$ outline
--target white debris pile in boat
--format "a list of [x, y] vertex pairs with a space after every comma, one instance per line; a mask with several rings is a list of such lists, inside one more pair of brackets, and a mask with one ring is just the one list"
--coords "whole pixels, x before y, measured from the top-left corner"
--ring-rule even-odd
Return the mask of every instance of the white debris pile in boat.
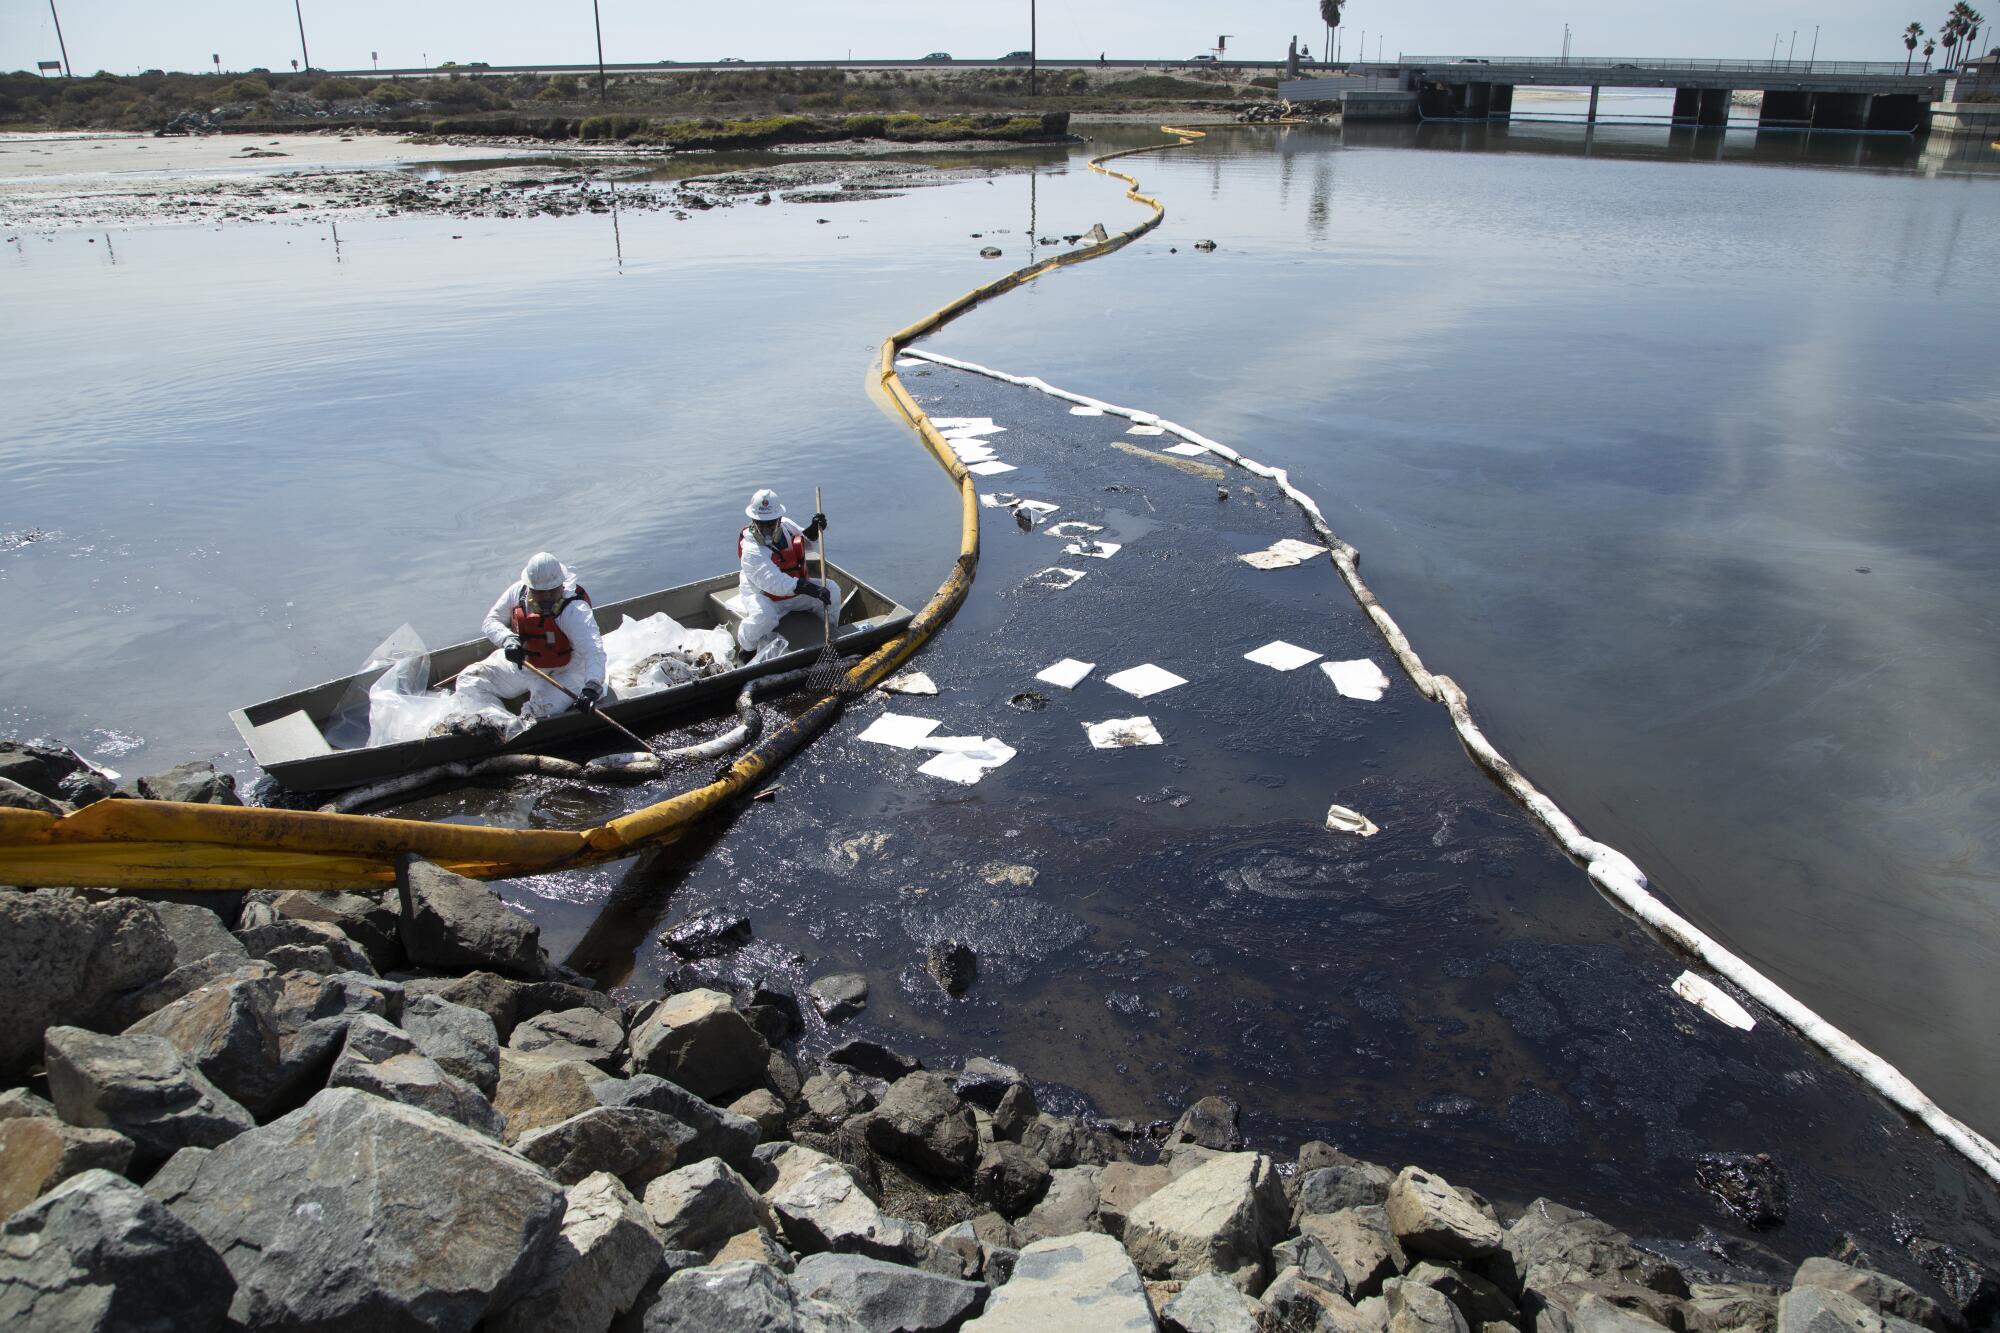
[[607, 663], [607, 682], [617, 698], [631, 698], [726, 673], [732, 667], [733, 637], [722, 629], [693, 629], [683, 626], [663, 611], [642, 619], [629, 618], [603, 637]]

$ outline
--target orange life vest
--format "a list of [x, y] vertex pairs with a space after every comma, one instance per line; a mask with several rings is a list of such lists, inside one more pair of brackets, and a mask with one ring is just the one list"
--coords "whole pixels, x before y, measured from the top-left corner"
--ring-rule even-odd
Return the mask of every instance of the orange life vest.
[[570, 638], [557, 624], [558, 617], [575, 600], [590, 606], [590, 600], [586, 590], [578, 584], [575, 596], [563, 599], [553, 613], [545, 614], [534, 608], [524, 587], [511, 614], [511, 630], [521, 639], [528, 663], [545, 670], [563, 667], [571, 661], [573, 648]]
[[[765, 547], [779, 570], [796, 580], [806, 577], [807, 565], [806, 540], [802, 531], [794, 533], [787, 545]], [[746, 539], [762, 547], [753, 525], [742, 530], [739, 534], [737, 552], [740, 561]], [[791, 599], [798, 594], [762, 592], [763, 596], [775, 602]]]

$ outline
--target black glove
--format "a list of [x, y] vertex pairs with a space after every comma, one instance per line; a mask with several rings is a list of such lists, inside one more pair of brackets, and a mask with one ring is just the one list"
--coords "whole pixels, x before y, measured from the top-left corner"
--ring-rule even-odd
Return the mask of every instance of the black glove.
[[582, 711], [589, 712], [595, 711], [597, 707], [602, 694], [602, 687], [596, 683], [588, 683], [578, 692], [577, 705]]
[[509, 635], [502, 645], [502, 652], [509, 663], [519, 666], [524, 662], [526, 654], [521, 639], [517, 636]]
[[826, 515], [822, 512], [817, 512], [803, 531], [807, 539], [814, 540], [827, 529], [828, 523]]
[[805, 578], [800, 578], [795, 585], [795, 595], [808, 597], [825, 604], [830, 604], [830, 595], [825, 586]]

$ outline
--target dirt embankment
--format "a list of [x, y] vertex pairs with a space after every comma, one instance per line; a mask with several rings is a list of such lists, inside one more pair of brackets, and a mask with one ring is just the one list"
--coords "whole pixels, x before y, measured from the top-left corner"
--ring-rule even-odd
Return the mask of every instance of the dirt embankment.
[[[149, 136], [19, 137], [0, 139], [0, 226], [12, 231], [232, 222], [304, 222], [349, 215], [390, 216], [413, 213], [506, 218], [605, 212], [615, 208], [673, 211], [682, 216], [733, 203], [834, 202], [987, 174], [983, 168], [939, 169], [894, 159], [893, 145], [821, 146], [765, 170], [660, 179], [661, 153], [641, 155], [628, 148], [564, 148], [561, 162], [550, 162], [546, 144], [359, 134], [297, 134], [266, 137], [217, 136], [155, 139]], [[926, 151], [1005, 148], [1005, 143], [922, 144]]]

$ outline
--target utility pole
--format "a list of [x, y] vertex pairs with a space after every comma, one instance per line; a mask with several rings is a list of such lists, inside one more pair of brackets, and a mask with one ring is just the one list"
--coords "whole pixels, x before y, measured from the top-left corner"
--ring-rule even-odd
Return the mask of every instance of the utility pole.
[[597, 59], [600, 103], [605, 103], [608, 99], [603, 53], [601, 27], [601, 19], [598, 0], [593, 0], [593, 17], [596, 36]]
[[1820, 24], [1815, 25], [1812, 47], [1808, 62], [1808, 69], [1811, 69], [1816, 60], [1816, 53], [1820, 30]]
[[55, 0], [50, 0], [51, 11], [59, 44], [59, 51], [63, 60], [64, 77], [69, 78], [73, 77], [60, 25], [59, 16], [56, 11]]
[[1036, 0], [1030, 0], [1031, 23], [1030, 64], [1030, 91], [1031, 97], [1036, 95], [1038, 86], [1037, 11]]
[[303, 67], [307, 72], [311, 72], [311, 66], [302, 15], [302, 0], [295, 0], [295, 14], [297, 19], [301, 41], [302, 63]]
[[1786, 63], [1788, 68], [1792, 65], [1795, 53], [1797, 30], [1792, 30], [1790, 45], [1789, 43], [1787, 50], [1787, 59]]

